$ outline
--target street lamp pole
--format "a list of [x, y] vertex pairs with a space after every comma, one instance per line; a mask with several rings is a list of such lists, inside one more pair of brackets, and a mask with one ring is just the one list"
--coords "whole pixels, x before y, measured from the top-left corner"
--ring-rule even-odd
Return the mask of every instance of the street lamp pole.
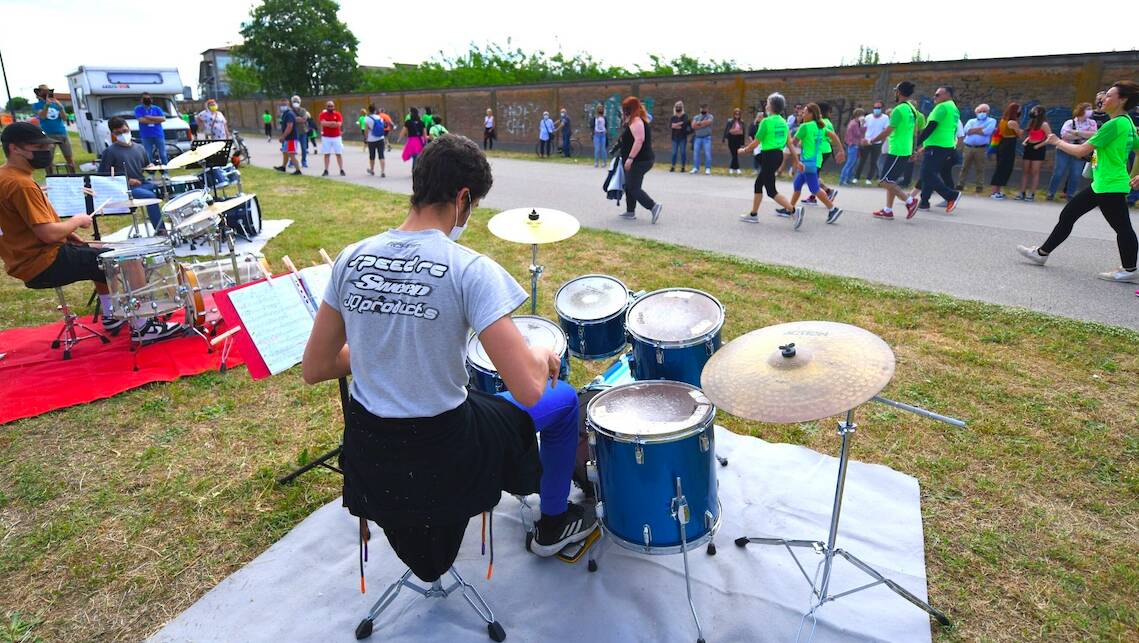
[[7, 106], [11, 101], [11, 95], [10, 91], [7, 77], [6, 72], [6, 68], [3, 61], [2, 54], [0, 52], [0, 73], [3, 77], [4, 85], [7, 99], [4, 105]]

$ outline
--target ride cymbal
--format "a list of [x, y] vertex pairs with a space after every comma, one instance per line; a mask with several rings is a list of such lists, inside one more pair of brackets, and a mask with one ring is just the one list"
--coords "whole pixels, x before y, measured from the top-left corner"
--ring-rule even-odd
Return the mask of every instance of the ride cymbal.
[[506, 241], [530, 245], [551, 243], [567, 239], [575, 235], [580, 229], [580, 222], [568, 213], [547, 208], [519, 208], [500, 212], [489, 220], [488, 228], [492, 234]]
[[717, 407], [733, 415], [757, 421], [773, 423], [795, 423], [820, 419], [850, 410], [872, 398], [888, 384], [894, 372], [895, 362], [893, 351], [881, 338], [857, 326], [825, 321], [803, 321], [770, 326], [747, 333], [726, 344], [709, 359], [702, 373], [702, 389]]
[[170, 159], [165, 167], [169, 169], [175, 169], [185, 167], [191, 164], [202, 161], [212, 156], [225, 148], [225, 142], [221, 141], [217, 141], [208, 143]]
[[228, 211], [246, 203], [252, 200], [256, 195], [252, 193], [244, 193], [231, 198], [213, 202], [200, 213], [209, 213], [221, 215]]

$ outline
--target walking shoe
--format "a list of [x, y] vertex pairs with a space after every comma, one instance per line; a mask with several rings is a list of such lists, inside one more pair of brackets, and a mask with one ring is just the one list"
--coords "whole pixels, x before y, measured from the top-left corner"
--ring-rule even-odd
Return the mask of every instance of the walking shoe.
[[931, 208], [930, 204], [928, 203], [922, 203], [919, 201], [917, 206], [917, 210], [926, 211], [930, 210]]
[[125, 320], [116, 318], [108, 315], [103, 315], [101, 318], [101, 323], [103, 330], [117, 334], [117, 331], [125, 324]]
[[1109, 272], [1099, 273], [1098, 278], [1109, 281], [1124, 283], [1139, 283], [1139, 270], [1125, 270], [1121, 267], [1113, 271]]
[[893, 221], [894, 217], [892, 212], [888, 212], [884, 210], [879, 210], [872, 213], [872, 216], [879, 219]]
[[976, 186], [975, 191], [975, 193], [980, 194], [983, 192], [983, 187], [981, 186]]
[[290, 174], [294, 175], [302, 175], [303, 173], [298, 169], [297, 169]]
[[870, 179], [866, 179], [865, 181], [865, 185], [867, 186], [871, 186], [872, 184], [872, 183]]
[[959, 198], [958, 199], [954, 199], [946, 202], [945, 206], [945, 210], [946, 214], [954, 214]]
[[380, 177], [382, 178], [386, 178], [386, 174], [383, 172], [381, 172]]
[[[669, 172], [675, 172], [675, 166], [671, 166]], [[596, 168], [596, 165], [595, 166]]]
[[373, 176], [375, 175], [374, 170], [370, 169], [366, 169], [366, 173], [369, 175]]
[[323, 177], [327, 177], [329, 174], [328, 170], [326, 169], [322, 172], [321, 176]]
[[1021, 192], [1013, 199], [1022, 201], [1026, 200], [1026, 197], [1025, 192]]
[[843, 210], [837, 207], [833, 207], [828, 213], [826, 221], [827, 224], [832, 224], [836, 222], [842, 214]]
[[1035, 193], [1032, 193], [1027, 196], [1024, 200], [1030, 202], [1031, 202], [1035, 200]]
[[948, 201], [944, 199], [937, 204], [936, 203], [936, 207], [940, 208], [944, 208], [948, 206]]
[[1000, 200], [1002, 200], [1006, 198], [1004, 194], [1001, 192], [995, 192], [990, 195], [990, 198]]
[[302, 162], [302, 167], [304, 168], [308, 168], [308, 164], [307, 161], [303, 161], [305, 162]]
[[739, 215], [739, 221], [747, 223], [758, 223], [758, 218], [757, 213], [754, 212], [746, 215]]
[[1048, 255], [1043, 255], [1039, 254], [1037, 246], [1029, 247], [1017, 245], [1017, 250], [1021, 255], [1038, 265], [1044, 265], [1048, 259]]
[[619, 215], [622, 218], [626, 219], [631, 220], [636, 218], [634, 212], [626, 212]]
[[711, 170], [710, 168], [706, 168], [705, 171], [705, 175], [712, 175]]
[[544, 516], [536, 522], [533, 538], [527, 538], [526, 546], [527, 550], [541, 557], [551, 557], [568, 545], [585, 540], [597, 527], [597, 519], [593, 509], [570, 502], [567, 507], [567, 511], [557, 516]]
[[919, 208], [919, 203], [916, 199], [905, 205], [907, 209], [907, 214], [906, 219], [908, 220], [913, 218]]
[[656, 203], [651, 209], [651, 223], [656, 224], [660, 216], [662, 209], [662, 204]]
[[680, 169], [681, 174], [686, 172], [686, 168], [683, 164]]
[[346, 176], [346, 174], [344, 170], [342, 169], [340, 170], [339, 171], [339, 175], [342, 176]]
[[138, 329], [132, 329], [132, 339], [144, 345], [173, 337], [182, 333], [185, 329], [182, 325], [163, 322], [155, 320], [149, 320], [144, 326]]
[[1053, 194], [1048, 194], [1045, 196], [1045, 200], [1050, 202], [1055, 200], [1055, 195]]
[[282, 165], [283, 166], [274, 166], [273, 169], [280, 172], [285, 172], [286, 168]]
[[838, 190], [832, 188], [827, 191], [827, 195], [829, 199], [833, 202], [836, 198], [838, 193]]
[[801, 204], [808, 205], [806, 204], [813, 205], [817, 205], [818, 202], [816, 197], [812, 195], [802, 200]]
[[789, 217], [793, 214], [791, 210], [788, 210], [784, 208], [777, 208], [775, 211], [775, 215], [781, 217], [785, 218]]
[[698, 173], [699, 169], [698, 167], [694, 167], [690, 172], [691, 174], [695, 174]]
[[801, 226], [803, 221], [804, 211], [804, 207], [800, 205], [795, 210], [793, 218], [793, 229], [798, 230]]

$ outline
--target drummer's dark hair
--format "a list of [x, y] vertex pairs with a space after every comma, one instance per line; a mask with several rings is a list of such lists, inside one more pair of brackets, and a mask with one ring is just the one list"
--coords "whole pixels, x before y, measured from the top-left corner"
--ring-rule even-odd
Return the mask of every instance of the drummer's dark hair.
[[108, 129], [112, 132], [117, 129], [121, 128], [126, 122], [124, 118], [116, 116], [109, 119], [108, 124]]
[[491, 168], [480, 147], [467, 137], [451, 134], [445, 134], [428, 143], [417, 159], [412, 175], [412, 191], [410, 202], [413, 208], [452, 202], [463, 187], [470, 189], [472, 200], [479, 200], [489, 192], [493, 182]]

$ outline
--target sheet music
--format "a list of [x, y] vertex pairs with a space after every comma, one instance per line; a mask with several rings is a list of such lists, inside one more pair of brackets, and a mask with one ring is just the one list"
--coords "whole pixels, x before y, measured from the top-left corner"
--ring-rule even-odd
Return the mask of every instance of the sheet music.
[[323, 299], [324, 293], [330, 281], [332, 272], [332, 267], [327, 264], [321, 264], [304, 268], [298, 272], [304, 284], [312, 299], [313, 309], [314, 314], [319, 307]]
[[86, 196], [83, 192], [84, 184], [84, 177], [60, 176], [48, 175], [46, 179], [47, 192], [46, 196], [59, 216], [65, 218], [79, 214], [88, 213], [86, 200]]
[[[89, 176], [91, 188], [94, 192], [94, 201], [96, 205], [110, 199], [114, 201], [125, 201], [131, 198], [128, 188], [126, 175], [117, 175], [113, 177], [94, 175]], [[104, 212], [108, 214], [120, 214], [129, 212], [129, 209], [105, 209]]]
[[241, 318], [242, 324], [264, 361], [271, 374], [275, 375], [288, 369], [300, 362], [313, 326], [313, 319], [301, 296], [299, 283], [294, 275], [288, 275], [235, 290], [229, 292], [230, 301]]

